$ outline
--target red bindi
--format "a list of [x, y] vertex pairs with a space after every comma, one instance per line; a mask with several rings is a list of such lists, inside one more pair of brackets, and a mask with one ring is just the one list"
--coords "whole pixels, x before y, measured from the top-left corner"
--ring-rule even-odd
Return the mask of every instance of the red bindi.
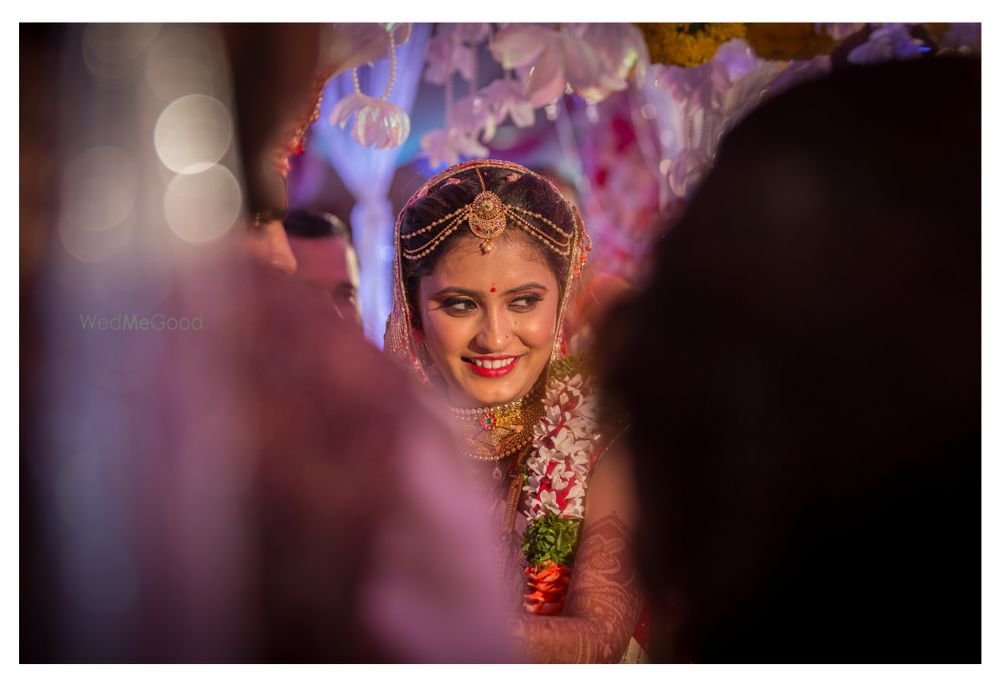
[[496, 292], [496, 288], [495, 287], [491, 287], [490, 290], [491, 293], [495, 293]]

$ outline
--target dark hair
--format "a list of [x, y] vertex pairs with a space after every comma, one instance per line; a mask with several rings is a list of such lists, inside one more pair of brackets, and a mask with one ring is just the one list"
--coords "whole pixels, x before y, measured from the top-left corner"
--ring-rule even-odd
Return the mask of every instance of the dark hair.
[[[546, 180], [532, 173], [522, 173], [506, 168], [479, 167], [486, 189], [494, 193], [507, 205], [538, 213], [565, 231], [572, 233], [574, 226], [574, 209]], [[455, 175], [443, 179], [428, 190], [424, 196], [411, 202], [403, 211], [401, 234], [420, 229], [472, 202], [483, 189], [475, 168], [458, 170]], [[454, 232], [426, 256], [415, 260], [402, 259], [404, 287], [414, 325], [420, 325], [416, 296], [420, 278], [432, 274], [439, 260], [456, 245], [458, 239], [471, 235], [469, 231], [461, 229]], [[524, 232], [513, 221], [508, 221], [507, 229], [499, 240], [510, 240], [510, 230], [515, 230], [534, 241], [558, 281], [561, 297], [569, 264], [569, 257], [559, 255]], [[566, 241], [544, 222], [535, 220], [531, 223], [544, 235], [559, 243]], [[427, 233], [408, 239], [402, 239], [399, 248], [416, 247], [429, 240]]]
[[290, 212], [286, 217], [283, 223], [286, 233], [290, 236], [306, 238], [320, 238], [341, 237], [353, 244], [351, 229], [343, 220], [333, 214], [312, 212], [304, 209], [297, 209]]
[[578, 193], [578, 189], [576, 183], [560, 171], [558, 167], [554, 166], [537, 166], [533, 168], [534, 172], [550, 181], [568, 198], [575, 197]]

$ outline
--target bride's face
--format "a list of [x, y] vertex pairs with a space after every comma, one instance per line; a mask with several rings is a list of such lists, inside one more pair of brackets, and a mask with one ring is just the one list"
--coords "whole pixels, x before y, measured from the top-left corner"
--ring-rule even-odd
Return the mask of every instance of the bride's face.
[[557, 280], [540, 251], [544, 249], [525, 238], [511, 236], [495, 243], [492, 251], [484, 255], [479, 248], [479, 239], [464, 238], [438, 262], [432, 274], [421, 279], [418, 299], [426, 346], [433, 365], [443, 374], [451, 404], [466, 406], [502, 404], [521, 397], [529, 392], [543, 371], [551, 353], [555, 335], [559, 295]]

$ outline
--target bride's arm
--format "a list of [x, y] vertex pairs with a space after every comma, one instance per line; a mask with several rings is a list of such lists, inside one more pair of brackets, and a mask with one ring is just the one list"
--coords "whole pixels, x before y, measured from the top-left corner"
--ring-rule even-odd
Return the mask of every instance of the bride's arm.
[[514, 635], [523, 657], [531, 662], [618, 662], [624, 653], [641, 609], [640, 591], [631, 551], [631, 538], [637, 515], [631, 465], [627, 453], [618, 442], [597, 462], [587, 494], [586, 513], [563, 614], [557, 617], [527, 615], [514, 620]]

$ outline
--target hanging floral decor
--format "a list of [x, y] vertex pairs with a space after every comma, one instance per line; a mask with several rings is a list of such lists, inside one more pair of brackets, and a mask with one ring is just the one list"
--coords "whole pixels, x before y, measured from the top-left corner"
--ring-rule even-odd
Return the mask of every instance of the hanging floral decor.
[[330, 116], [331, 123], [338, 125], [343, 129], [354, 116], [354, 124], [351, 130], [351, 136], [359, 144], [366, 147], [374, 147], [382, 149], [400, 146], [408, 137], [410, 132], [410, 121], [408, 113], [402, 108], [388, 100], [395, 82], [396, 70], [396, 47], [395, 28], [399, 25], [385, 24], [385, 38], [387, 42], [390, 62], [390, 75], [383, 94], [380, 98], [375, 98], [362, 93], [358, 77], [358, 66], [352, 69], [354, 93], [346, 96], [335, 105]]
[[[421, 148], [433, 166], [457, 163], [461, 157], [483, 156], [498, 127], [509, 119], [517, 128], [535, 125], [537, 108], [551, 106], [569, 92], [578, 95], [590, 103], [600, 102], [610, 94], [626, 90], [630, 82], [642, 78], [649, 60], [641, 32], [632, 24], [563, 24], [556, 28], [533, 24], [510, 24], [494, 32], [491, 24], [440, 24], [429, 51], [425, 80], [444, 87], [445, 108], [444, 127], [430, 131], [422, 137]], [[479, 46], [488, 43], [488, 54], [505, 72], [482, 88], [478, 85]], [[466, 81], [468, 94], [458, 99], [454, 98], [455, 76]]]

